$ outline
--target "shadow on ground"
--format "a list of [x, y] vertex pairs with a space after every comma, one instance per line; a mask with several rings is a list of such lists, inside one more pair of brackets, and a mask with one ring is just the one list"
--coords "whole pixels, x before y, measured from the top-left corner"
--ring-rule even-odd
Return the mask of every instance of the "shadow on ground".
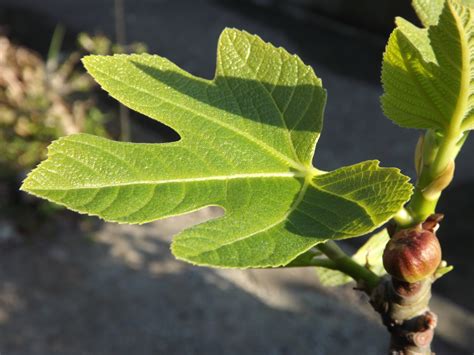
[[[64, 228], [58, 236], [1, 252], [0, 269], [0, 352], [8, 355], [99, 354], [207, 354], [329, 354], [350, 352], [360, 354], [382, 354], [386, 346], [385, 332], [363, 298], [349, 288], [326, 290], [319, 286], [312, 270], [216, 270], [194, 267], [174, 260], [169, 251], [170, 238], [178, 229], [219, 213], [209, 208], [196, 214], [142, 226], [107, 225], [100, 229], [93, 238], [78, 235], [77, 231]], [[441, 353], [456, 354], [456, 348], [442, 342], [437, 345]]]

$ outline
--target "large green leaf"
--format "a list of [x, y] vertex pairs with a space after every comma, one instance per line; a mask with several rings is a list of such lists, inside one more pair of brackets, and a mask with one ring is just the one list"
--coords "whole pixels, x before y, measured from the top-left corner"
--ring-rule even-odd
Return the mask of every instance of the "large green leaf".
[[398, 27], [392, 33], [384, 55], [382, 77], [385, 92], [381, 99], [385, 114], [396, 123], [404, 127], [433, 129], [454, 134], [474, 128], [474, 8], [466, 2], [461, 3], [457, 0], [442, 1], [441, 15], [437, 9], [439, 2], [435, 1], [429, 6], [427, 1], [413, 1], [424, 23], [431, 26], [424, 29], [419, 28], [402, 19], [397, 20]]
[[172, 250], [177, 257], [197, 264], [231, 267], [263, 267], [284, 265], [320, 242], [357, 236], [367, 233], [386, 221], [401, 208], [411, 194], [411, 186], [397, 169], [379, 167], [377, 161], [370, 161], [324, 173], [312, 167], [313, 153], [321, 128], [326, 95], [320, 80], [299, 58], [263, 42], [259, 37], [235, 30], [224, 30], [219, 42], [217, 71], [213, 81], [196, 78], [162, 57], [150, 55], [118, 55], [112, 57], [92, 56], [84, 59], [85, 67], [111, 95], [131, 108], [173, 127], [181, 137], [181, 141], [164, 144], [140, 144], [116, 142], [88, 135], [73, 135], [54, 142], [49, 149], [48, 159], [29, 175], [22, 188], [30, 193], [64, 205], [79, 212], [100, 216], [106, 220], [127, 223], [143, 223], [192, 211], [210, 205], [222, 206], [226, 211], [224, 216], [184, 231], [174, 239]]

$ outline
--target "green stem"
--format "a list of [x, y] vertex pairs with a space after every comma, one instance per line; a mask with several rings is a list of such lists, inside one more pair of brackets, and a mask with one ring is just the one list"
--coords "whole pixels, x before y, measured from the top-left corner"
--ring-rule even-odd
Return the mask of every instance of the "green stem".
[[393, 218], [397, 225], [403, 228], [403, 227], [407, 227], [413, 224], [413, 218], [409, 212], [404, 208], [401, 208]]
[[62, 44], [64, 37], [65, 31], [64, 27], [60, 24], [55, 27], [55, 28], [53, 33], [48, 51], [47, 58], [47, 62], [55, 61], [57, 63]]
[[450, 181], [448, 172], [450, 164], [454, 164], [454, 161], [462, 146], [467, 138], [467, 133], [462, 135], [459, 130], [450, 130], [446, 134], [442, 135], [430, 129], [426, 134], [423, 146], [423, 162], [411, 201], [407, 208], [415, 224], [423, 221], [430, 215], [435, 213], [436, 207], [442, 191], [446, 188]]
[[[417, 354], [431, 354], [431, 343], [436, 325], [436, 315], [429, 310], [429, 304], [431, 296], [431, 285], [434, 280], [433, 276], [429, 276], [423, 280], [413, 283], [398, 281], [392, 277], [385, 282], [381, 282], [371, 297], [371, 303], [380, 314], [391, 335], [390, 353]], [[422, 222], [428, 217], [435, 212], [437, 204], [442, 192], [451, 182], [454, 172], [454, 161], [462, 146], [467, 138], [467, 134], [462, 134], [459, 123], [455, 121], [444, 134], [429, 129], [425, 136], [420, 137], [415, 154], [415, 161], [418, 177], [413, 197], [406, 209], [393, 218], [400, 228], [407, 228], [407, 222], [411, 225]], [[444, 264], [445, 269], [441, 273], [450, 271]], [[408, 212], [408, 218], [404, 212]]]
[[335, 242], [330, 240], [325, 243], [320, 244], [316, 246], [323, 253], [335, 264], [338, 270], [350, 276], [358, 283], [363, 285], [365, 290], [369, 292], [377, 286], [380, 280], [378, 276], [367, 268], [357, 263], [340, 248]]

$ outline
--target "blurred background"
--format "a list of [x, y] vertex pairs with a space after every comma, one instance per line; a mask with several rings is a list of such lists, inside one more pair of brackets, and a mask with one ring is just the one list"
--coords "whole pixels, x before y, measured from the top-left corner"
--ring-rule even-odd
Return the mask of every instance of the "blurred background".
[[[369, 159], [380, 159], [383, 166], [397, 166], [413, 178], [413, 151], [419, 132], [399, 128], [384, 117], [379, 106], [381, 57], [396, 15], [417, 22], [408, 0], [238, 0], [0, 0], [0, 355], [91, 354], [279, 354], [383, 354], [389, 338], [363, 296], [346, 287], [331, 289], [321, 287], [313, 270], [217, 270], [193, 267], [174, 260], [168, 248], [172, 236], [183, 228], [221, 214], [220, 209], [210, 208], [185, 216], [139, 226], [105, 224], [92, 217], [80, 216], [17, 191], [26, 173], [45, 157], [45, 148], [52, 140], [69, 133], [84, 132], [135, 142], [161, 142], [177, 140], [175, 131], [122, 107], [102, 93], [84, 71], [79, 59], [87, 53], [105, 54], [149, 51], [166, 57], [193, 74], [209, 78], [213, 77], [217, 38], [224, 27], [242, 28], [298, 55], [316, 70], [328, 92], [325, 126], [315, 159], [319, 168], [327, 170]], [[456, 268], [434, 286], [433, 308], [441, 317], [434, 349], [441, 354], [471, 354], [474, 349], [474, 292], [473, 241], [470, 223], [474, 216], [474, 166], [474, 143], [468, 140], [457, 162], [455, 180], [443, 196], [439, 211], [447, 215], [439, 234], [446, 260]], [[364, 239], [342, 243], [347, 252], [356, 248]]]

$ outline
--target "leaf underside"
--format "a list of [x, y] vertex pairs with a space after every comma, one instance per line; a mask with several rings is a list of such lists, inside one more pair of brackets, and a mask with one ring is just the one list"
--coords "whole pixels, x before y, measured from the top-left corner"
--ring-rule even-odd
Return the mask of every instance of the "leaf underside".
[[433, 129], [443, 132], [461, 132], [474, 129], [474, 10], [471, 2], [456, 0], [414, 0], [413, 4], [426, 28], [419, 28], [405, 20], [397, 18], [397, 27], [391, 35], [384, 55], [382, 71], [382, 80], [384, 88], [384, 94], [381, 99], [384, 112], [393, 121], [403, 127]]
[[312, 166], [314, 150], [321, 130], [326, 93], [312, 69], [295, 56], [264, 42], [260, 38], [238, 30], [226, 29], [219, 39], [216, 75], [212, 81], [194, 77], [162, 57], [146, 54], [138, 55], [90, 56], [83, 59], [87, 70], [111, 96], [133, 109], [168, 125], [177, 131], [182, 139], [177, 142], [161, 144], [143, 144], [118, 142], [83, 134], [69, 136], [52, 143], [47, 159], [25, 179], [22, 189], [76, 211], [98, 216], [108, 221], [124, 223], [144, 223], [185, 213], [212, 205], [224, 207], [226, 215], [183, 231], [173, 241], [172, 250], [176, 257], [196, 264], [226, 267], [274, 267], [286, 264], [318, 243], [331, 239], [342, 239], [366, 234], [392, 217], [410, 197], [411, 189], [408, 179], [396, 169], [379, 167], [377, 161], [369, 161], [323, 173]]
[[427, 27], [437, 24], [440, 14], [443, 8], [445, 0], [413, 0], [412, 5], [418, 17], [421, 21], [424, 26]]

